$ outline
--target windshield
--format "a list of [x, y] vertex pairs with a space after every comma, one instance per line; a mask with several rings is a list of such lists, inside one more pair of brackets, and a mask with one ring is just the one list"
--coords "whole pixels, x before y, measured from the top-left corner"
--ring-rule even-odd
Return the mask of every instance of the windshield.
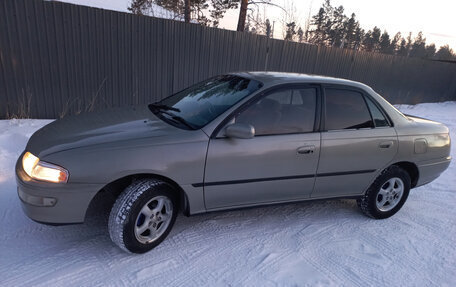
[[174, 125], [185, 128], [196, 129], [203, 127], [242, 99], [256, 91], [263, 85], [260, 82], [234, 75], [224, 75], [212, 78], [192, 86], [165, 99], [149, 106], [152, 111], [163, 119]]

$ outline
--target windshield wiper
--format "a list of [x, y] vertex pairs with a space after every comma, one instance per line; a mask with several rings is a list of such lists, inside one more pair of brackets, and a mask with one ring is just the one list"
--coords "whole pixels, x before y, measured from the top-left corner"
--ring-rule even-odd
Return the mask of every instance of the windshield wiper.
[[165, 105], [156, 103], [151, 103], [153, 104], [149, 104], [149, 108], [152, 109], [164, 110], [168, 110], [173, 111], [180, 112], [180, 109]]
[[[171, 119], [180, 123], [193, 130], [197, 129], [194, 126], [188, 122], [183, 118], [174, 114], [174, 113], [169, 112], [165, 109], [156, 108], [155, 107], [157, 106], [152, 105], [151, 108], [155, 108], [157, 112], [168, 115]], [[179, 109], [175, 109], [178, 110], [179, 112]]]
[[175, 115], [171, 115], [170, 113], [165, 113], [172, 116], [171, 117], [172, 119], [177, 121], [191, 129], [194, 130], [196, 129], [193, 125], [188, 122], [183, 118], [179, 116]]

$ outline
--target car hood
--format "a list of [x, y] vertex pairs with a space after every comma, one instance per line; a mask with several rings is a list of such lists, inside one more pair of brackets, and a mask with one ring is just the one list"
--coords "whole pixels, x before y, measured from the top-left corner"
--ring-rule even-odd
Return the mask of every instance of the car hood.
[[106, 143], [152, 137], [162, 137], [170, 135], [176, 136], [180, 133], [189, 133], [190, 131], [179, 129], [165, 122], [158, 118], [149, 110], [147, 106], [138, 106], [140, 107], [116, 108], [103, 111], [86, 113], [74, 116], [69, 116], [55, 121], [45, 126], [34, 133], [27, 144], [26, 150], [31, 152], [41, 158], [52, 153], [59, 152], [65, 150]]

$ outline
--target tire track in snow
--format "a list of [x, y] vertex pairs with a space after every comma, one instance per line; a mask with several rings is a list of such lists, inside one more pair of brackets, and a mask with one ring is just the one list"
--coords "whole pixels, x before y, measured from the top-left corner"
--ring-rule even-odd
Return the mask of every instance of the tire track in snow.
[[[325, 247], [325, 242], [333, 237], [330, 233], [337, 226], [333, 225], [324, 226], [323, 230], [316, 230], [315, 233], [308, 234], [308, 238], [305, 240], [301, 240], [298, 250], [302, 257], [307, 258], [309, 263], [317, 270], [322, 271], [321, 273], [330, 278], [334, 282], [341, 283], [344, 285], [348, 282], [353, 286], [363, 286], [362, 282], [353, 278], [352, 274], [348, 273], [344, 268], [340, 268], [340, 264], [341, 263], [330, 259], [333, 254], [329, 254], [328, 250]], [[302, 233], [303, 229], [299, 232]]]
[[[3, 280], [3, 284], [7, 286], [14, 286], [18, 284], [25, 286], [29, 286], [41, 281], [46, 280], [46, 278], [53, 278], [52, 274], [58, 274], [60, 271], [73, 269], [75, 265], [80, 265], [86, 262], [87, 258], [79, 257], [72, 258], [69, 261], [66, 251], [60, 251], [56, 248], [52, 248], [58, 252], [45, 258], [41, 257], [32, 261], [24, 262], [19, 267], [17, 266], [12, 271], [12, 268], [7, 268], [8, 272], [5, 270], [0, 270]], [[56, 260], [59, 260], [60, 264], [56, 267], [55, 264]], [[80, 250], [85, 252], [85, 249]], [[51, 252], [54, 250], [47, 250]], [[71, 251], [72, 247], [68, 250]], [[40, 271], [35, 271], [37, 269]]]

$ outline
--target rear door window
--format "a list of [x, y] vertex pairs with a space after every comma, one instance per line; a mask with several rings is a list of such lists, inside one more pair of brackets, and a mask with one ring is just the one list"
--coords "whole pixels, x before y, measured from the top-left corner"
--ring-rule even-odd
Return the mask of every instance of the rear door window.
[[363, 96], [360, 92], [350, 90], [331, 88], [325, 89], [326, 101], [326, 117], [325, 124], [326, 130], [337, 130], [350, 129], [369, 128], [373, 128], [374, 124]]

